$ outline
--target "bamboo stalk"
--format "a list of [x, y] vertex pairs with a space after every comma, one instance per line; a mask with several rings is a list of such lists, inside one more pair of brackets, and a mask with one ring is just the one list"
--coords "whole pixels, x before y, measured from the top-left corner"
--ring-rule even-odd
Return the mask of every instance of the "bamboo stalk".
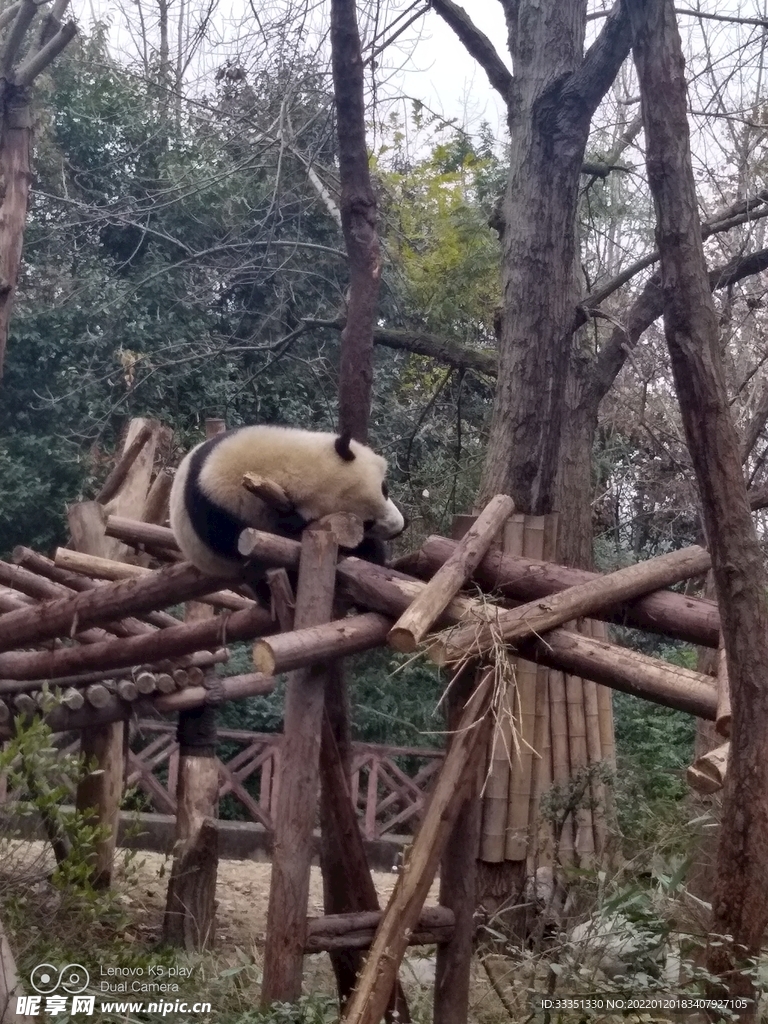
[[731, 708], [730, 693], [726, 651], [721, 639], [717, 657], [717, 680], [718, 702], [716, 722], [715, 726], [717, 733], [726, 738], [730, 738], [731, 726]]
[[[554, 785], [564, 791], [568, 785], [570, 770], [566, 692], [566, 684], [565, 673], [558, 671], [551, 671], [549, 678], [549, 686], [551, 722], [552, 772]], [[567, 865], [573, 861], [573, 819], [570, 813], [563, 825], [559, 839], [558, 859]]]
[[535, 665], [522, 659], [516, 659], [516, 699], [517, 707], [516, 724], [518, 735], [513, 747], [507, 812], [505, 854], [506, 860], [521, 861], [527, 858], [532, 770], [532, 752], [535, 717], [535, 697], [537, 670]]
[[533, 745], [535, 753], [532, 762], [531, 794], [529, 815], [530, 827], [529, 852], [529, 873], [534, 874], [537, 867], [552, 864], [552, 839], [550, 823], [541, 815], [541, 799], [552, 784], [552, 752], [550, 732], [550, 723], [549, 670], [543, 666], [537, 666], [535, 716]]
[[506, 520], [514, 511], [514, 502], [506, 495], [496, 495], [488, 504], [455, 548], [452, 554], [392, 628], [388, 638], [390, 645], [399, 651], [409, 653], [415, 651], [430, 629], [474, 571]]
[[[572, 778], [586, 769], [588, 764], [586, 730], [584, 692], [583, 683], [581, 677], [566, 674], [566, 691], [570, 769]], [[593, 867], [594, 855], [594, 842], [591, 809], [583, 803], [591, 794], [588, 786], [583, 799], [576, 808], [574, 817], [575, 831], [574, 849], [581, 868]]]

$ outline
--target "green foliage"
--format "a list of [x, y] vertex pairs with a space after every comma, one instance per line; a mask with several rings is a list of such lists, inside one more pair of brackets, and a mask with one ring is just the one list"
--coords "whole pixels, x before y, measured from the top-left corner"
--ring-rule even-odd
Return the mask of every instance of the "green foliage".
[[237, 1018], [236, 1024], [333, 1024], [340, 1019], [337, 1000], [319, 993], [302, 996], [296, 1004], [275, 1003], [266, 1009], [253, 1011]]
[[630, 845], [635, 849], [653, 844], [661, 833], [680, 822], [685, 813], [684, 800], [688, 792], [683, 773], [693, 758], [695, 723], [693, 717], [617, 692], [614, 697], [616, 739], [618, 755], [617, 776], [617, 806], [620, 828]]

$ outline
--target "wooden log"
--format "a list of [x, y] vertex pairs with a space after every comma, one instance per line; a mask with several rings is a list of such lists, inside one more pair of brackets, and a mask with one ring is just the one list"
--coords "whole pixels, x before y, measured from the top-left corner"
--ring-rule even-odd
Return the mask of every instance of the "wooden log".
[[[189, 684], [187, 672], [183, 669], [174, 669], [171, 674], [171, 679], [174, 689], [183, 689]], [[195, 621], [203, 618], [207, 618], [212, 616], [205, 616], [201, 615], [195, 618], [190, 618], [190, 621]], [[201, 606], [198, 606], [204, 608], [207, 606]]]
[[177, 669], [170, 673], [159, 673], [156, 677], [155, 681], [158, 692], [163, 693], [170, 693], [174, 692], [178, 689], [183, 689], [188, 683], [188, 676], [185, 670], [181, 669]]
[[119, 679], [115, 688], [117, 694], [121, 700], [129, 702], [135, 701], [139, 695], [138, 689], [134, 681], [127, 678]]
[[[38, 575], [57, 583], [61, 584], [69, 590], [79, 592], [96, 589], [104, 585], [103, 581], [94, 580], [82, 575], [59, 568], [52, 560], [26, 547], [18, 546], [13, 551], [12, 557], [14, 564], [19, 565]], [[148, 624], [161, 628], [178, 624], [180, 620], [171, 614], [163, 611], [150, 611], [141, 616]], [[142, 631], [141, 629], [134, 629], [132, 624], [139, 620], [121, 618], [120, 623], [123, 627], [132, 629], [132, 635]], [[143, 632], [151, 632], [145, 625]]]
[[698, 792], [707, 795], [711, 794], [720, 790], [724, 787], [727, 773], [730, 748], [730, 742], [726, 742], [719, 747], [709, 751], [700, 757], [688, 768], [686, 776], [689, 786]]
[[[321, 835], [320, 861], [323, 878], [324, 906], [327, 914], [349, 916], [350, 912], [380, 914], [378, 896], [369, 868], [362, 834], [349, 788], [351, 762], [349, 717], [345, 714], [348, 704], [343, 667], [339, 662], [326, 675], [324, 709], [320, 758], [321, 790], [320, 813]], [[361, 946], [329, 949], [342, 1008], [346, 1005], [362, 965]], [[400, 982], [396, 981], [390, 994], [386, 1019], [407, 1021], [411, 1019], [407, 1001]], [[310, 922], [308, 929], [308, 943], [312, 940]]]
[[179, 548], [172, 530], [168, 527], [112, 514], [106, 518], [105, 531], [108, 536], [118, 539], [129, 545], [143, 546], [150, 550], [157, 549], [174, 552], [178, 552]]
[[[215, 897], [216, 871], [211, 869], [218, 864], [218, 826], [215, 820], [206, 817], [192, 833], [190, 841], [178, 850], [168, 888], [163, 937], [166, 944], [178, 946], [192, 952], [208, 948], [213, 944], [215, 925]], [[199, 799], [201, 795], [200, 780], [188, 778], [183, 785], [185, 795], [195, 792]], [[177, 820], [184, 815], [183, 805], [178, 803]], [[186, 777], [180, 771], [180, 780]], [[202, 759], [192, 759], [193, 764]], [[207, 798], [213, 795], [206, 791]]]
[[[79, 687], [109, 679], [118, 680], [126, 676], [123, 667], [118, 669], [98, 670], [76, 674], [60, 676], [52, 679], [47, 677], [24, 679], [0, 679], [0, 694], [21, 692], [46, 687], [50, 689], [68, 687]], [[187, 661], [193, 660], [197, 662], [186, 669], [188, 675], [195, 674], [195, 686], [202, 682], [202, 671], [198, 664], [206, 667], [226, 661], [229, 656], [225, 648], [214, 652], [200, 652], [187, 656]], [[159, 673], [160, 667], [150, 666], [149, 671]]]
[[377, 613], [370, 613], [288, 633], [280, 633], [257, 641], [253, 649], [253, 660], [255, 668], [266, 675], [280, 674], [319, 661], [333, 660], [379, 646], [387, 635], [391, 620]]
[[110, 702], [111, 696], [108, 689], [104, 685], [95, 683], [88, 686], [85, 692], [85, 697], [88, 703], [93, 707], [98, 709], [106, 707]]
[[[123, 742], [124, 732], [122, 720], [84, 730], [81, 735], [81, 752], [86, 764], [92, 767], [78, 785], [76, 804], [78, 811], [91, 823], [105, 826], [109, 829], [108, 835], [95, 844], [91, 869], [91, 883], [98, 888], [105, 888], [111, 884], [114, 851], [117, 832], [117, 819], [123, 787]], [[117, 699], [107, 694], [111, 702]]]
[[151, 661], [188, 654], [199, 650], [219, 647], [223, 641], [249, 640], [271, 630], [273, 626], [268, 611], [254, 604], [251, 609], [233, 613], [228, 617], [193, 623], [157, 631], [147, 636], [132, 637], [53, 651], [29, 652], [10, 651], [0, 654], [0, 677], [6, 676], [16, 679], [53, 679], [94, 669], [124, 668]]
[[173, 474], [169, 468], [163, 468], [157, 474], [151, 486], [141, 513], [141, 520], [149, 524], [163, 525], [167, 520], [170, 494], [173, 482]]
[[135, 678], [135, 684], [138, 692], [143, 696], [147, 696], [153, 693], [156, 689], [156, 677], [154, 673], [146, 671], [140, 671]]
[[715, 728], [718, 734], [726, 738], [730, 738], [731, 726], [731, 707], [729, 682], [726, 652], [721, 638], [717, 659], [717, 682], [718, 702]]
[[[120, 562], [64, 548], [57, 548], [54, 561], [57, 566], [71, 572], [79, 573], [94, 578], [111, 581], [149, 578], [157, 571], [143, 566]], [[252, 606], [254, 602], [231, 591], [226, 590], [199, 596], [200, 602], [223, 608], [238, 610]]]
[[[595, 617], [620, 624], [660, 633], [695, 644], [718, 647], [721, 620], [715, 602], [666, 591], [661, 591], [599, 613]], [[566, 567], [525, 557], [509, 556], [492, 550], [481, 562], [473, 578], [484, 589], [519, 601], [532, 601], [589, 581], [601, 578], [601, 574]], [[456, 544], [447, 538], [431, 536], [415, 556], [396, 564], [421, 577], [429, 578], [452, 553]]]
[[707, 571], [710, 564], [709, 554], [704, 548], [692, 547], [656, 557], [576, 586], [543, 600], [539, 599], [513, 609], [498, 611], [488, 625], [469, 624], [454, 630], [445, 638], [438, 638], [430, 647], [430, 657], [438, 664], [444, 665], [460, 661], [468, 655], [478, 656], [490, 653], [499, 641], [511, 644], [524, 637], [545, 632], [572, 619], [581, 618]]
[[[185, 671], [187, 679], [185, 684], [188, 686], [197, 686], [202, 685], [204, 678], [204, 673], [200, 667], [191, 664]], [[182, 688], [180, 683], [174, 675], [174, 680], [176, 683], [178, 688]]]
[[[35, 574], [17, 565], [12, 565], [0, 559], [0, 582], [18, 592], [17, 596], [21, 598], [24, 605], [36, 607], [35, 602], [71, 597], [71, 592], [67, 588]], [[92, 643], [105, 641], [112, 635], [121, 637], [140, 634], [153, 631], [152, 627], [135, 620], [122, 620], [118, 622], [105, 624], [109, 628], [91, 627], [77, 632], [75, 636], [79, 643]], [[22, 607], [22, 603], [17, 603], [16, 608]]]
[[523, 642], [518, 648], [520, 654], [529, 660], [574, 674], [654, 702], [712, 720], [716, 712], [716, 689], [702, 674], [665, 663], [592, 637], [584, 637], [564, 629], [551, 630], [541, 641], [537, 638]]
[[355, 990], [348, 1004], [345, 1017], [346, 1024], [379, 1024], [408, 941], [408, 934], [414, 930], [454, 821], [469, 789], [473, 785], [487, 738], [487, 712], [494, 680], [489, 671], [484, 677], [468, 701], [434, 789], [425, 815], [381, 921]]
[[[177, 814], [175, 853], [169, 884], [164, 925], [164, 939], [171, 944], [180, 944], [184, 935], [186, 949], [201, 950], [211, 944], [216, 911], [215, 896], [218, 866], [218, 846], [208, 842], [205, 857], [201, 855], [201, 830], [207, 822], [216, 818], [218, 811], [219, 772], [216, 756], [216, 713], [214, 705], [206, 703], [200, 710], [180, 712], [177, 729], [179, 748], [177, 787], [177, 805], [182, 807], [194, 801], [195, 814]], [[215, 615], [213, 607], [191, 601], [185, 607], [185, 622], [211, 621]], [[172, 676], [166, 674], [172, 692], [177, 689], [177, 675], [180, 690], [187, 684], [186, 673], [177, 669]], [[206, 435], [209, 439], [224, 430], [224, 423], [220, 420], [206, 422]], [[199, 850], [194, 874], [190, 876], [188, 862], [191, 849]], [[193, 785], [196, 792], [185, 792], [185, 788]], [[208, 680], [213, 681], [211, 669]]]
[[16, 695], [13, 699], [13, 705], [16, 712], [21, 715], [28, 716], [34, 715], [38, 709], [36, 702], [33, 697], [26, 693], [22, 693]]
[[265, 576], [270, 590], [271, 602], [271, 614], [273, 619], [277, 621], [282, 632], [288, 632], [293, 629], [295, 606], [295, 596], [287, 573], [284, 568], [274, 568], [266, 571]]
[[20, 609], [0, 616], [0, 651], [7, 651], [56, 636], [68, 636], [74, 625], [78, 630], [114, 621], [125, 615], [138, 614], [200, 596], [220, 589], [225, 581], [206, 576], [189, 563], [180, 563], [149, 574], [146, 578], [124, 580], [70, 597], [48, 601], [29, 609]]
[[[581, 636], [565, 629], [550, 630], [544, 640], [533, 639], [521, 642], [518, 648], [520, 655], [545, 666], [563, 670], [628, 693], [712, 720], [716, 709], [716, 691], [709, 677], [594, 638]], [[380, 646], [389, 627], [385, 617], [368, 613], [289, 634], [277, 634], [257, 643], [254, 650], [254, 658], [261, 667], [275, 666], [275, 672], [283, 671], [286, 664], [295, 665], [308, 662], [320, 652], [332, 651], [335, 658]], [[378, 587], [379, 605], [389, 604], [394, 615], [407, 604], [413, 585], [400, 589], [401, 581], [391, 581], [390, 589]], [[567, 725], [563, 731], [567, 743]]]
[[[274, 691], [275, 680], [257, 672], [224, 678], [220, 678], [218, 682], [222, 689], [223, 700], [227, 701], [260, 695], [266, 695]], [[196, 684], [176, 693], [162, 696], [156, 698], [153, 705], [161, 713], [187, 710], [201, 705], [209, 699], [209, 691], [202, 686]]]
[[[67, 732], [80, 729], [89, 730], [114, 722], [121, 722], [133, 713], [135, 708], [123, 701], [116, 695], [110, 695], [109, 702], [100, 710], [86, 705], [80, 710], [71, 710], [65, 705], [55, 708], [45, 716], [45, 720], [53, 732]], [[233, 700], [251, 696], [268, 694], [274, 690], [275, 680], [256, 673], [252, 673], [220, 680], [224, 700]], [[147, 708], [153, 708], [162, 713], [182, 711], [203, 705], [210, 699], [210, 691], [202, 687], [192, 687], [167, 695], [156, 696]], [[0, 717], [0, 737], [7, 738], [11, 731], [10, 724]], [[82, 698], [82, 692], [74, 691]]]
[[432, 578], [426, 587], [403, 614], [391, 630], [388, 639], [391, 646], [402, 652], [410, 653], [415, 651], [426, 635], [467, 580], [473, 573], [508, 518], [514, 511], [514, 501], [506, 495], [496, 495], [489, 503], [454, 549], [451, 555]]
[[62, 693], [60, 698], [61, 704], [70, 710], [75, 711], [80, 709], [84, 706], [85, 698], [80, 690], [70, 687]]
[[[440, 865], [440, 903], [454, 914], [455, 924], [451, 939], [437, 948], [433, 1009], [434, 1024], [465, 1024], [469, 1018], [469, 1002], [472, 960], [475, 934], [475, 911], [477, 904], [477, 871], [481, 823], [481, 806], [480, 794], [484, 773], [481, 765], [473, 787], [469, 786], [442, 854]], [[477, 675], [476, 666], [467, 666], [450, 687], [447, 694], [447, 724], [450, 744], [454, 742], [464, 709]]]
[[[301, 994], [303, 951], [306, 939], [306, 917], [312, 849], [312, 834], [318, 803], [318, 780], [325, 677], [323, 668], [314, 666], [294, 672], [289, 678], [286, 695], [278, 813], [276, 821], [261, 1000], [264, 1007], [276, 1001], [296, 1001]], [[332, 618], [335, 569], [338, 546], [330, 530], [308, 529], [303, 534], [295, 617], [297, 628], [309, 627]], [[385, 1008], [394, 978], [388, 984]]]
[[275, 511], [286, 513], [294, 511], [294, 504], [281, 487], [273, 481], [254, 473], [247, 473], [243, 475], [242, 485], [246, 491], [254, 495]]
[[[382, 918], [382, 911], [344, 913], [307, 919], [307, 937], [304, 952], [308, 954], [337, 949], [365, 948], [370, 946], [374, 933]], [[455, 921], [454, 912], [444, 906], [424, 908], [409, 939], [409, 945], [438, 943], [447, 941], [452, 936]]]
[[110, 501], [120, 489], [145, 445], [152, 439], [155, 428], [150, 422], [146, 422], [141, 427], [119, 458], [94, 499], [103, 505]]
[[[99, 827], [104, 834], [98, 836], [94, 845], [91, 880], [94, 887], [108, 887], [111, 883], [125, 761], [125, 731], [119, 721], [81, 733], [81, 751], [90, 772], [77, 786], [76, 807], [85, 820]], [[143, 505], [149, 485], [159, 422], [135, 419], [128, 424], [123, 451], [126, 461], [110, 499], [113, 510], [136, 515]], [[127, 550], [104, 535], [105, 511], [98, 503], [90, 502], [69, 507], [68, 515], [73, 546], [84, 553], [104, 557], [123, 557]], [[116, 699], [103, 684], [90, 684], [85, 693], [86, 701], [97, 711], [104, 709]], [[81, 602], [106, 593], [106, 587], [100, 590], [52, 600], [43, 608], [53, 608], [61, 601]], [[133, 450], [133, 442], [147, 426], [151, 436]], [[137, 624], [139, 634], [132, 639], [151, 639], [154, 634], [145, 634], [145, 625]]]

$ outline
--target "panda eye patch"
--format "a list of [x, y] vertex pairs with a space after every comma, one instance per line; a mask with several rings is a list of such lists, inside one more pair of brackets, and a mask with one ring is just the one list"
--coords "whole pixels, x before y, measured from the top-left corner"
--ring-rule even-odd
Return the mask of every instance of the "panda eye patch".
[[385, 499], [389, 499], [389, 491], [387, 482], [383, 481], [381, 486], [382, 494]]

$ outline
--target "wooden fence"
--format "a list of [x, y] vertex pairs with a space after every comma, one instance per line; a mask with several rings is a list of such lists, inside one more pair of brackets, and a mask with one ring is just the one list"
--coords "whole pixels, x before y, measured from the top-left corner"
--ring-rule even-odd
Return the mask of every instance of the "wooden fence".
[[[441, 750], [354, 743], [352, 749], [351, 795], [358, 812], [363, 836], [369, 840], [413, 831], [420, 820], [431, 781], [439, 771], [444, 756]], [[219, 748], [229, 753], [218, 758], [220, 787], [219, 798], [231, 797], [243, 817], [261, 824], [271, 831], [277, 799], [282, 736], [241, 730], [217, 729]], [[175, 798], [179, 756], [175, 724], [155, 721], [141, 721], [131, 725], [131, 741], [127, 752], [126, 787], [138, 789], [146, 801], [145, 809], [175, 815]], [[79, 736], [67, 735], [62, 752], [76, 752], [79, 748]]]

